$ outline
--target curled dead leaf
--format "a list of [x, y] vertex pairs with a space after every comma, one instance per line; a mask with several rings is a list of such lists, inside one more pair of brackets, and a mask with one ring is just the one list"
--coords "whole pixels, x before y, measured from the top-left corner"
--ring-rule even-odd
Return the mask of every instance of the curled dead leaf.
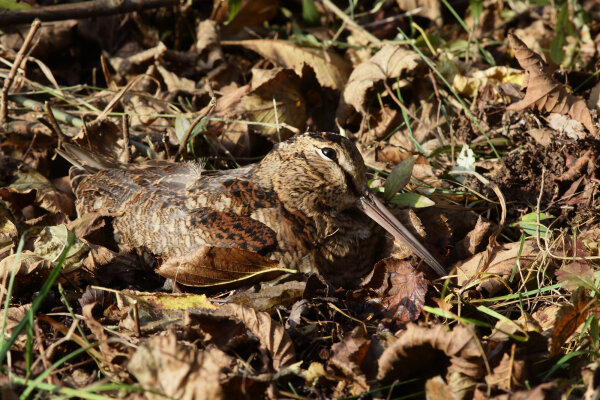
[[24, 201], [28, 201], [29, 195], [33, 195], [35, 204], [40, 207], [53, 213], [63, 213], [66, 215], [72, 215], [75, 211], [73, 198], [67, 194], [56, 189], [47, 178], [32, 168], [20, 161], [5, 157], [0, 157], [0, 170], [9, 177], [5, 187], [0, 187], [0, 199], [4, 200], [15, 209], [21, 209], [25, 207]]
[[[477, 342], [478, 338], [473, 335], [470, 330], [463, 326], [456, 326], [450, 331], [444, 325], [435, 325], [430, 328], [409, 324], [405, 332], [391, 345], [385, 350], [379, 360], [379, 368], [377, 379], [385, 382], [389, 382], [422, 372], [427, 370], [427, 375], [432, 376], [441, 372], [448, 361], [447, 376], [457, 375], [466, 379], [475, 380], [480, 378], [483, 374], [481, 351]], [[461, 393], [466, 388], [451, 385], [453, 381], [448, 381], [450, 387], [455, 394]], [[432, 364], [441, 368], [435, 370], [431, 369]]]
[[509, 34], [509, 42], [521, 67], [525, 69], [527, 73], [522, 86], [526, 89], [525, 97], [522, 100], [507, 107], [510, 110], [520, 111], [529, 108], [534, 108], [541, 111], [563, 114], [567, 114], [584, 125], [593, 136], [596, 136], [597, 132], [589, 110], [584, 100], [567, 92], [567, 89], [561, 84], [553, 80], [545, 69], [545, 64], [539, 55], [531, 51], [517, 36]]
[[367, 115], [366, 105], [368, 92], [384, 80], [398, 78], [404, 73], [413, 72], [425, 65], [418, 54], [410, 50], [404, 49], [396, 45], [387, 44], [367, 61], [360, 64], [353, 70], [344, 89], [336, 114], [339, 121], [345, 121], [349, 115], [350, 111], [349, 107], [353, 108], [364, 115]]
[[254, 309], [237, 304], [229, 304], [221, 307], [236, 319], [240, 321], [259, 339], [262, 348], [268, 352], [272, 361], [272, 368], [277, 371], [289, 366], [295, 362], [295, 351], [291, 340], [282, 325], [274, 321], [267, 313], [254, 310]]

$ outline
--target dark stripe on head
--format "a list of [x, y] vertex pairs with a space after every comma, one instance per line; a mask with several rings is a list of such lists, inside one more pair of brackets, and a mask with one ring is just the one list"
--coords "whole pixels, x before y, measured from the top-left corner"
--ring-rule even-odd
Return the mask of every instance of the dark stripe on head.
[[361, 191], [359, 191], [355, 184], [354, 180], [352, 179], [352, 175], [342, 168], [341, 168], [344, 174], [345, 179], [347, 185], [355, 196], [357, 197], [361, 197], [362, 195]]
[[312, 133], [308, 133], [308, 136], [318, 140], [332, 142], [341, 145], [344, 139], [344, 137], [338, 134], [329, 132], [310, 132]]

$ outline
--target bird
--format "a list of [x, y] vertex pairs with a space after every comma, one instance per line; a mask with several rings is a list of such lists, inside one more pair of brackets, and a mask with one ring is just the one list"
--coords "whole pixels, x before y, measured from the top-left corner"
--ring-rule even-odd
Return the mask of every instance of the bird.
[[261, 268], [277, 267], [308, 273], [317, 273], [332, 283], [343, 286], [353, 285], [372, 270], [381, 236], [377, 234], [377, 224], [402, 242], [442, 277], [447, 272], [436, 259], [393, 215], [368, 188], [365, 163], [358, 149], [351, 140], [339, 134], [326, 132], [306, 132], [274, 145], [272, 150], [259, 162], [234, 169], [207, 172], [196, 162], [163, 161], [147, 164], [125, 164], [71, 144], [64, 144], [59, 153], [72, 164], [70, 175], [78, 215], [99, 212], [113, 213], [114, 240], [121, 245], [142, 249], [168, 268], [162, 268], [162, 275], [191, 286], [209, 286], [224, 283], [237, 276], [232, 269], [237, 263], [260, 264]]

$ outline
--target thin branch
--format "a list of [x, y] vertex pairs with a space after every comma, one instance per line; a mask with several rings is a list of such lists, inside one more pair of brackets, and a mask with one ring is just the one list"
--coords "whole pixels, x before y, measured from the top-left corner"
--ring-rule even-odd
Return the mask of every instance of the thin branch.
[[179, 147], [174, 159], [177, 160], [182, 154], [185, 149], [187, 143], [192, 132], [197, 125], [202, 120], [208, 116], [212, 113], [216, 105], [216, 98], [209, 84], [209, 91], [211, 99], [209, 103], [198, 115], [193, 121], [190, 125]]
[[7, 105], [8, 101], [8, 93], [18, 70], [24, 58], [24, 56], [34, 36], [41, 25], [40, 20], [35, 20], [32, 24], [28, 33], [14, 61], [11, 69], [7, 78], [4, 82], [0, 98], [0, 124], [4, 125], [7, 123], [8, 113], [8, 109]]
[[363, 36], [370, 42], [374, 45], [378, 47], [382, 47], [382, 41], [373, 35], [364, 28], [359, 25], [340, 9], [330, 0], [323, 0], [323, 5], [332, 12], [346, 24], [348, 28], [354, 32]]
[[0, 26], [13, 26], [19, 24], [29, 23], [37, 18], [42, 21], [57, 21], [71, 19], [78, 19], [127, 13], [140, 11], [168, 6], [176, 6], [180, 4], [180, 0], [96, 0], [76, 3], [63, 4], [41, 7], [35, 7], [24, 10], [2, 10], [0, 13]]

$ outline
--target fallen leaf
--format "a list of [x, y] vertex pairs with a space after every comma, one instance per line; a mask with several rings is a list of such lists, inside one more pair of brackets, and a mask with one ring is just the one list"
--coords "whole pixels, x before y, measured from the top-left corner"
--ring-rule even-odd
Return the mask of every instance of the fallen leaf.
[[213, 19], [222, 24], [223, 33], [227, 35], [232, 35], [237, 33], [243, 29], [249, 27], [261, 26], [264, 22], [269, 20], [276, 16], [279, 10], [279, 0], [241, 0], [234, 3], [224, 2], [218, 0], [214, 1]]
[[408, 11], [416, 11], [415, 15], [417, 15], [428, 19], [434, 22], [437, 26], [441, 26], [443, 22], [442, 17], [441, 8], [441, 4], [439, 0], [395, 0], [401, 10]]
[[516, 69], [503, 66], [496, 66], [484, 70], [470, 69], [467, 75], [457, 74], [454, 77], [452, 84], [453, 89], [459, 93], [469, 97], [473, 97], [478, 93], [479, 89], [487, 85], [494, 87], [501, 84], [512, 83], [522, 84], [523, 80], [523, 72]]
[[452, 391], [447, 383], [443, 379], [440, 375], [435, 377], [427, 380], [425, 387], [426, 399], [431, 400], [460, 400]]
[[130, 290], [123, 290], [118, 293], [123, 297], [125, 306], [134, 302], [138, 304], [144, 304], [148, 307], [155, 309], [177, 309], [181, 310], [194, 309], [200, 309], [215, 310], [216, 308], [208, 299], [205, 294], [177, 293], [145, 292]]
[[191, 253], [170, 258], [155, 271], [160, 275], [185, 285], [202, 287], [203, 286], [225, 285], [232, 284], [239, 285], [257, 280], [267, 280], [286, 272], [295, 272], [279, 268], [279, 262], [275, 260], [270, 260], [259, 254], [249, 251], [233, 248], [223, 248], [208, 246], [200, 246]]
[[[301, 80], [294, 70], [279, 68], [267, 70], [253, 70], [253, 77], [251, 85], [252, 90], [242, 98], [242, 104], [246, 114], [251, 121], [275, 124], [284, 123], [296, 128], [300, 131], [304, 131], [307, 117], [306, 110], [306, 103], [301, 93]], [[252, 129], [277, 143], [290, 137], [295, 133], [286, 128], [271, 126], [256, 126]]]
[[595, 274], [594, 269], [586, 262], [579, 262], [575, 261], [568, 264], [564, 265], [555, 272], [558, 282], [567, 290], [574, 291], [579, 287], [590, 288], [594, 288]]
[[164, 399], [164, 396], [180, 399], [226, 399], [225, 390], [223, 384], [227, 379], [227, 371], [233, 370], [235, 359], [213, 346], [208, 346], [204, 350], [200, 350], [193, 346], [178, 341], [172, 332], [167, 336], [156, 336], [140, 344], [128, 363], [127, 369], [135, 376], [141, 387], [146, 389], [145, 396], [151, 399]]
[[352, 298], [358, 301], [376, 305], [383, 317], [395, 323], [414, 321], [419, 317], [424, 304], [429, 282], [424, 277], [423, 273], [416, 270], [410, 262], [392, 258], [388, 258], [379, 261], [359, 289], [348, 294]]
[[227, 311], [235, 318], [240, 321], [259, 339], [262, 348], [268, 352], [272, 361], [272, 368], [277, 371], [289, 366], [295, 362], [295, 351], [291, 340], [282, 325], [274, 321], [267, 313], [258, 311], [251, 308], [236, 304], [229, 304], [222, 307]]
[[354, 394], [358, 394], [370, 390], [365, 375], [360, 366], [365, 361], [370, 345], [370, 341], [365, 337], [361, 327], [356, 327], [353, 331], [345, 335], [342, 341], [332, 345], [331, 348], [332, 354], [328, 362], [328, 369], [336, 371], [344, 377], [348, 382], [351, 387], [350, 391]]
[[295, 280], [277, 284], [273, 286], [265, 286], [256, 291], [254, 287], [244, 291], [234, 294], [227, 298], [228, 302], [247, 306], [259, 311], [263, 311], [272, 314], [277, 308], [284, 307], [289, 307], [296, 303], [301, 299], [307, 284], [303, 281]]
[[[509, 285], [508, 279], [511, 275], [518, 261], [521, 271], [527, 270], [535, 261], [539, 252], [534, 238], [529, 238], [524, 241], [522, 250], [520, 250], [521, 246], [521, 242], [516, 242], [499, 245], [493, 248], [487, 268], [483, 269], [485, 260], [487, 259], [487, 250], [477, 254], [457, 267], [457, 284], [462, 287], [476, 285], [476, 289], [480, 292], [484, 290], [487, 296], [492, 296]], [[518, 269], [515, 274], [519, 275]]]
[[551, 345], [550, 352], [551, 356], [557, 355], [560, 351], [562, 346], [567, 340], [579, 327], [586, 320], [590, 310], [590, 299], [586, 290], [582, 288], [577, 288], [572, 294], [570, 303], [562, 305], [558, 311], [552, 333]]
[[387, 44], [367, 61], [360, 64], [354, 68], [343, 91], [336, 115], [340, 121], [346, 121], [350, 113], [350, 107], [364, 115], [368, 113], [366, 107], [369, 91], [384, 80], [399, 78], [402, 74], [411, 72], [416, 73], [418, 69], [423, 67], [424, 63], [417, 53], [410, 50], [404, 49], [396, 45]]
[[20, 210], [25, 207], [24, 202], [29, 194], [33, 194], [35, 199], [35, 204], [44, 209], [53, 213], [62, 213], [68, 216], [74, 214], [74, 199], [67, 194], [55, 189], [48, 179], [32, 168], [22, 162], [5, 157], [0, 157], [0, 168], [5, 174], [10, 175], [10, 184], [5, 187], [0, 187], [0, 198], [11, 204]]
[[553, 80], [549, 74], [545, 71], [545, 64], [540, 56], [530, 50], [519, 38], [510, 33], [508, 37], [511, 46], [519, 63], [526, 71], [527, 75], [523, 83], [523, 87], [527, 89], [525, 96], [522, 100], [507, 107], [510, 110], [519, 111], [529, 108], [534, 108], [541, 111], [567, 114], [584, 125], [594, 137], [596, 134], [596, 129], [592, 121], [591, 115], [584, 100], [576, 96], [569, 94], [563, 85]]
[[521, 359], [516, 359], [508, 352], [503, 354], [499, 364], [493, 369], [492, 374], [486, 376], [485, 379], [486, 383], [492, 387], [499, 388], [506, 391], [527, 387], [526, 384], [529, 378], [527, 371], [527, 366], [525, 360]]
[[256, 52], [279, 66], [293, 69], [298, 75], [302, 76], [303, 68], [304, 64], [310, 65], [314, 71], [318, 81], [321, 85], [336, 90], [341, 90], [345, 85], [349, 75], [351, 67], [345, 59], [331, 51], [320, 49], [301, 47], [293, 43], [279, 40], [256, 39], [258, 40], [232, 41], [222, 42], [222, 45], [239, 45]]
[[[424, 373], [428, 376], [433, 376], [443, 372], [448, 364], [446, 375], [451, 376], [457, 375], [472, 382], [482, 377], [483, 373], [482, 354], [476, 337], [465, 327], [459, 325], [450, 330], [444, 325], [434, 325], [430, 327], [421, 327], [411, 323], [407, 325], [406, 331], [384, 351], [379, 360], [379, 368], [377, 379], [385, 383], [411, 376]], [[469, 391], [468, 386], [454, 386], [452, 382], [458, 382], [455, 378], [448, 382], [453, 393], [462, 398], [461, 393]]]

